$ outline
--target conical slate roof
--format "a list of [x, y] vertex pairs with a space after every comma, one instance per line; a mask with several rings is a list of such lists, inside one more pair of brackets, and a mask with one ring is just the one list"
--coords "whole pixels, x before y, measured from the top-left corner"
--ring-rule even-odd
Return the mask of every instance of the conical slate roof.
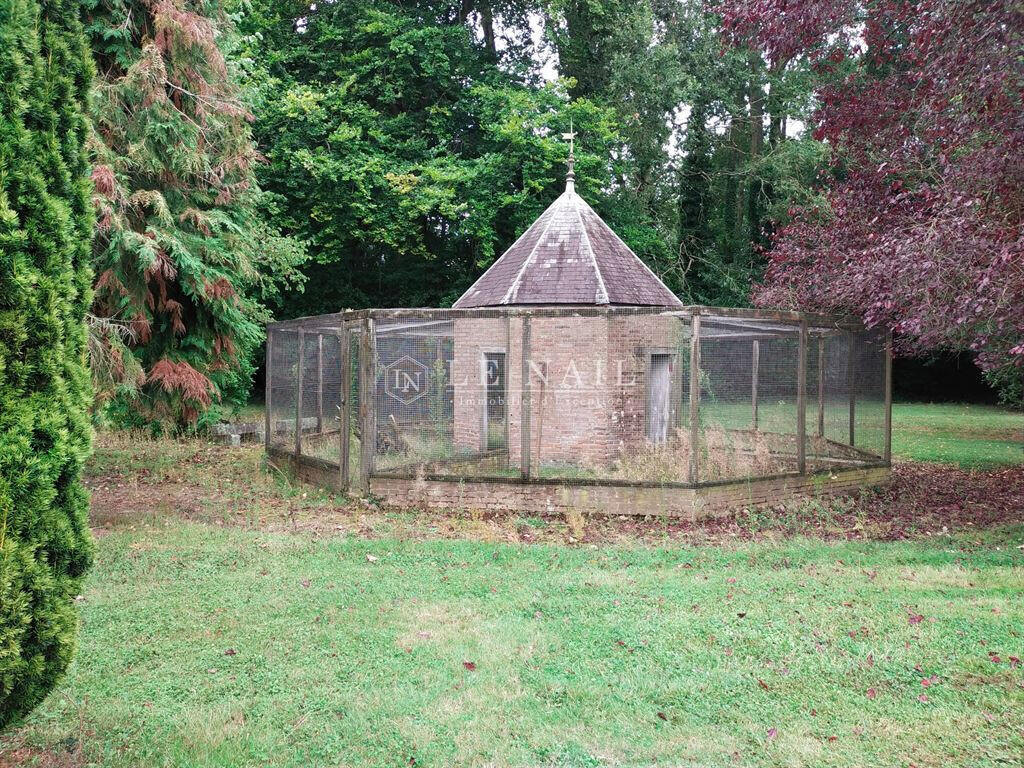
[[453, 306], [458, 309], [508, 305], [609, 305], [682, 306], [681, 302], [575, 191], [571, 170], [565, 191], [467, 291]]

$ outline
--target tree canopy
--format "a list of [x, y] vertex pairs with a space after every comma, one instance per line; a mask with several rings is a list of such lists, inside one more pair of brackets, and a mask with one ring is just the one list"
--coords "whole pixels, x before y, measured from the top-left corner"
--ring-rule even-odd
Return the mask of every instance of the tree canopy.
[[753, 292], [758, 302], [769, 305], [794, 305], [858, 314], [869, 324], [891, 327], [906, 350], [969, 349], [1008, 398], [1020, 400], [1024, 351], [1024, 128], [1021, 118], [1024, 102], [1024, 9], [1019, 2], [968, 0], [881, 0], [867, 4], [838, 0], [809, 4], [765, 0], [725, 5], [726, 24], [737, 40], [755, 47], [769, 62], [800, 55], [813, 62], [818, 108], [813, 116], [814, 135], [829, 145], [829, 164], [821, 181], [824, 199], [820, 204], [800, 206], [773, 241], [767, 280]]
[[[256, 186], [252, 168], [260, 159], [249, 130], [252, 116], [242, 100], [233, 66], [226, 58], [233, 36], [231, 23], [215, 2], [184, 0], [87, 0], [85, 16], [97, 69], [94, 106], [93, 172], [98, 229], [95, 243], [96, 315], [128, 325], [130, 350], [141, 367], [138, 389], [121, 388], [113, 404], [123, 423], [167, 422], [190, 423], [220, 402], [245, 402], [249, 393], [254, 353], [263, 336], [261, 325], [269, 318], [263, 303], [276, 297], [278, 288], [301, 284], [295, 268], [305, 257], [301, 244], [280, 235], [268, 222], [266, 213], [275, 203]], [[116, 362], [125, 368], [116, 334], [107, 336]]]
[[351, 0], [323, 3], [300, 0], [85, 0], [85, 16], [97, 66], [94, 154], [97, 216], [95, 313], [107, 341], [98, 381], [121, 380], [103, 394], [123, 421], [216, 419], [219, 404], [244, 402], [260, 352], [261, 324], [273, 313], [287, 317], [371, 306], [449, 305], [560, 192], [567, 149], [558, 136], [573, 124], [578, 134], [578, 190], [684, 302], [718, 305], [774, 304], [847, 312], [895, 329], [905, 350], [972, 349], [1009, 394], [1022, 353], [1020, 253], [1020, 60], [1014, 56], [1022, 25], [1015, 4], [952, 0], [809, 1], [755, 0]]

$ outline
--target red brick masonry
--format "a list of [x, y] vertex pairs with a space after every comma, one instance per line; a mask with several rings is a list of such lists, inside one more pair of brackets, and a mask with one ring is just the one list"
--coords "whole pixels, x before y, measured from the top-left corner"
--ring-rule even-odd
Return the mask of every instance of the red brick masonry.
[[[889, 467], [869, 467], [817, 473], [803, 476], [793, 475], [703, 486], [697, 488], [604, 484], [568, 484], [535, 480], [457, 480], [433, 478], [370, 478], [371, 494], [396, 507], [467, 510], [512, 511], [530, 514], [555, 514], [573, 510], [589, 513], [621, 515], [658, 515], [684, 517], [693, 520], [723, 516], [738, 508], [783, 502], [796, 497], [822, 497], [847, 495], [863, 489], [887, 484], [890, 478]], [[276, 465], [291, 468], [300, 480], [336, 489], [340, 480], [337, 467], [321, 460], [304, 457], [298, 460], [286, 453], [273, 450], [271, 458]]]

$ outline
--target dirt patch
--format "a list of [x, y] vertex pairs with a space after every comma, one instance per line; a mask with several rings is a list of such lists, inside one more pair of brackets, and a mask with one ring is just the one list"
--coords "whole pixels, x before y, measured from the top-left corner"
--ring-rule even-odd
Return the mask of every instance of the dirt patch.
[[57, 753], [24, 747], [7, 752], [0, 752], [0, 768], [14, 768], [22, 766], [32, 766], [36, 768], [79, 768], [86, 764], [80, 755], [72, 753]]
[[163, 516], [172, 515], [191, 520], [202, 520], [207, 517], [203, 512], [203, 497], [201, 489], [179, 482], [162, 482], [144, 485], [136, 482], [123, 482], [118, 476], [109, 476], [87, 484], [92, 494], [90, 521], [93, 526], [102, 530], [151, 521]]

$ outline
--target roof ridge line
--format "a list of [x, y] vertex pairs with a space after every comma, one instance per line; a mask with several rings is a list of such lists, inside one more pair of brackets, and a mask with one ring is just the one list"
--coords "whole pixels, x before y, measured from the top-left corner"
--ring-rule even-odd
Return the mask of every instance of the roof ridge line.
[[[520, 268], [508, 290], [502, 299], [501, 304], [508, 304], [512, 298], [516, 297], [523, 275], [548, 231], [554, 218], [554, 213], [546, 224], [537, 241]], [[555, 208], [566, 193], [563, 193], [550, 205], [548, 210]], [[506, 252], [511, 251], [511, 246]], [[533, 228], [529, 227], [526, 232]]]
[[[499, 256], [466, 290], [453, 304], [453, 307], [468, 296], [473, 289], [501, 260], [510, 251], [527, 235], [532, 228], [532, 224], [526, 227], [519, 237]], [[538, 220], [557, 204], [558, 198], [555, 199], [542, 213], [538, 218]]]
[[595, 216], [615, 238], [624, 247], [634, 256], [641, 265], [658, 283], [669, 295], [675, 298], [679, 301], [678, 297], [668, 287], [663, 281], [618, 235], [612, 227], [599, 216], [596, 213], [582, 197], [579, 197]]
[[601, 303], [599, 299], [603, 296], [603, 303], [610, 304], [610, 299], [604, 279], [597, 261], [596, 255], [593, 249], [579, 206], [574, 206], [574, 211], [579, 222], [581, 231], [586, 243], [587, 250], [589, 251], [590, 257], [599, 285], [598, 300], [596, 303]]

